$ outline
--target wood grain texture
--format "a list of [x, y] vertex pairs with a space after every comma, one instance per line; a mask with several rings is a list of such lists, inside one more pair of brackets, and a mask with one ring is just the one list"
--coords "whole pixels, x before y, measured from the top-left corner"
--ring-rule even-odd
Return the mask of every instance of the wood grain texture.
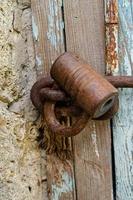
[[[41, 1], [32, 0], [32, 6], [33, 32], [34, 40], [36, 55], [36, 63], [38, 66], [38, 76], [45, 72], [45, 74], [49, 72], [51, 66], [54, 61], [59, 55], [65, 51], [64, 38], [64, 24], [62, 14], [62, 1], [58, 0], [39, 0]], [[75, 200], [75, 185], [74, 181], [73, 162], [72, 160], [68, 160], [62, 161], [55, 155], [48, 155], [44, 157], [47, 161], [47, 165], [45, 169], [47, 176], [47, 195], [45, 190], [43, 190], [45, 193], [44, 199], [48, 198], [52, 200]], [[71, 147], [71, 138], [69, 141]]]
[[50, 73], [49, 72], [51, 65], [57, 57], [58, 56], [63, 52], [64, 52], [64, 38], [63, 33], [64, 23], [62, 18], [62, 14], [61, 7], [62, 9], [62, 4], [60, 0], [45, 0], [47, 1], [42, 0], [38, 1], [32, 0], [32, 21], [33, 33], [34, 41], [36, 52], [36, 64], [38, 65], [39, 73], [43, 73], [42, 69], [42, 67], [45, 72], [46, 73]]
[[[87, 126], [84, 131], [74, 138], [74, 144], [75, 166], [75, 176], [76, 183], [77, 199], [88, 200], [111, 200], [112, 198], [111, 157], [111, 144], [110, 129], [108, 121], [100, 122], [96, 122], [92, 121], [94, 122], [89, 122]], [[83, 58], [85, 59], [101, 73], [105, 73], [104, 54], [104, 15], [103, 0], [88, 0], [65, 0], [64, 3], [65, 27], [67, 50], [69, 51], [73, 51], [79, 54]]]
[[[119, 112], [113, 121], [113, 126], [114, 148], [115, 160], [116, 182], [116, 199], [119, 200], [132, 200], [133, 198], [133, 159], [132, 155], [133, 151], [133, 140], [132, 142], [133, 134], [133, 89], [126, 89], [126, 88], [119, 91], [120, 93], [120, 107]], [[133, 75], [133, 59], [132, 61], [133, 53], [133, 37], [132, 39], [133, 33], [133, 2], [129, 0], [123, 1], [125, 0], [120, 0], [118, 1], [119, 7], [118, 6], [119, 18], [119, 42], [118, 40], [119, 46], [119, 70], [118, 74], [125, 75]]]

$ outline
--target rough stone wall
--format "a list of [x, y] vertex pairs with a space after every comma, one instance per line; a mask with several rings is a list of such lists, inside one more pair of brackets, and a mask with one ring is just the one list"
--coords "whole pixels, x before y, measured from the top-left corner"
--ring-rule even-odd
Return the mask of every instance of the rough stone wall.
[[45, 173], [45, 154], [38, 149], [36, 138], [38, 133], [37, 131], [36, 124], [37, 114], [33, 107], [29, 97], [31, 87], [36, 78], [36, 71], [34, 55], [34, 49], [32, 36], [31, 19], [31, 15], [30, 0], [0, 0], [0, 200], [23, 200], [46, 199], [45, 194], [45, 184], [46, 180]]

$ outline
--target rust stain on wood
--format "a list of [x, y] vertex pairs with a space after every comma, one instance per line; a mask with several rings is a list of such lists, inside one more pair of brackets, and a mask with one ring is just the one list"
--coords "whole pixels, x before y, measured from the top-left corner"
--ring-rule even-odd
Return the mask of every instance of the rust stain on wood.
[[105, 19], [106, 37], [106, 72], [108, 75], [115, 74], [118, 72], [118, 4], [117, 0], [109, 0], [105, 1]]
[[113, 71], [113, 73], [117, 73], [118, 69], [118, 25], [116, 24], [107, 24], [106, 27], [106, 62], [107, 70], [107, 74], [110, 75], [111, 75]]
[[105, 19], [106, 23], [114, 23], [112, 24], [117, 23], [118, 23], [118, 4], [117, 0], [109, 0], [105, 1]]

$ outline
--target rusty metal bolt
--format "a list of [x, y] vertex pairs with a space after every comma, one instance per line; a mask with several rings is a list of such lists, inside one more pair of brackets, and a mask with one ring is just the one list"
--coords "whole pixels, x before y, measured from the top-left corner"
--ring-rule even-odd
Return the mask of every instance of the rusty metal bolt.
[[114, 86], [117, 88], [133, 88], [133, 76], [106, 76], [105, 78]]
[[68, 93], [75, 102], [93, 118], [97, 118], [105, 114], [113, 105], [115, 98], [118, 94], [117, 90], [104, 78], [100, 75], [89, 65], [82, 60], [76, 55], [71, 53], [65, 52], [67, 53], [65, 53], [59, 57], [57, 59], [52, 66], [51, 71], [51, 75], [54, 80], [58, 83], [60, 87], [64, 89], [66, 93]]
[[[104, 120], [112, 118], [118, 110], [119, 102], [117, 90], [112, 86], [119, 87], [133, 87], [133, 76], [108, 76], [102, 77], [98, 74], [87, 64], [77, 56], [73, 54], [69, 53], [63, 53], [55, 62], [52, 67], [51, 72], [52, 77], [57, 81], [55, 82], [50, 76], [44, 77], [37, 81], [33, 86], [31, 90], [31, 99], [34, 105], [44, 116], [47, 124], [50, 129], [53, 133], [68, 137], [73, 136], [79, 133], [85, 126], [87, 122], [90, 118], [97, 120]], [[76, 121], [69, 127], [60, 124], [59, 120], [61, 116], [68, 116], [75, 117]], [[57, 102], [65, 102], [65, 106], [62, 107], [62, 103], [57, 105]]]
[[[70, 98], [61, 90], [59, 88], [55, 83], [50, 77], [44, 77], [40, 79], [33, 85], [33, 86], [31, 90], [31, 99], [35, 107], [42, 113], [43, 113], [45, 118], [45, 120], [48, 126], [53, 133], [68, 137], [73, 136], [77, 134], [84, 128], [90, 117], [90, 116], [79, 107], [78, 106], [73, 104], [73, 105], [66, 106], [66, 105], [62, 107], [62, 103], [57, 106], [56, 107], [56, 102], [61, 102], [59, 101], [65, 102], [70, 101]], [[114, 104], [110, 110], [102, 116], [96, 119], [97, 120], [103, 120], [111, 118], [114, 115], [118, 108], [118, 104], [117, 101], [119, 101], [115, 99]], [[59, 120], [61, 116], [70, 116], [75, 118], [75, 122], [72, 126], [68, 127], [65, 126], [60, 124]], [[44, 109], [44, 113], [43, 112], [43, 107]]]

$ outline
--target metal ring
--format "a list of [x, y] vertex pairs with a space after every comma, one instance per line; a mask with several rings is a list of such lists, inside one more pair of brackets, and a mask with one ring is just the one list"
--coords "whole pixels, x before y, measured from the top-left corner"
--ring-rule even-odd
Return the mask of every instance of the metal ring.
[[40, 98], [40, 91], [41, 89], [46, 87], [50, 87], [54, 84], [54, 80], [49, 76], [45, 76], [47, 77], [44, 77], [40, 79], [33, 85], [31, 90], [30, 97], [34, 106], [41, 112], [42, 112], [43, 106], [43, 105]]
[[43, 88], [40, 90], [40, 97], [43, 103], [45, 101], [43, 100], [58, 101], [70, 101], [70, 97], [67, 97], [65, 93], [66, 92], [64, 92], [60, 90], [56, 90], [51, 88], [45, 88], [47, 87]]
[[50, 102], [46, 101], [44, 105], [44, 115], [46, 123], [52, 132], [59, 135], [67, 137], [73, 136], [77, 135], [80, 131], [84, 129], [85, 126], [88, 121], [89, 117], [85, 112], [82, 112], [81, 115], [77, 116], [76, 115], [76, 120], [72, 126], [71, 127], [67, 127], [63, 125], [62, 126], [56, 117], [55, 112], [55, 107], [56, 103], [54, 102]]
[[57, 118], [60, 118], [60, 116], [65, 116], [63, 117], [67, 116], [74, 117], [81, 115], [81, 114], [83, 111], [80, 107], [73, 105], [69, 105], [71, 106], [60, 106], [62, 107], [59, 106], [55, 107], [55, 116], [56, 114]]

